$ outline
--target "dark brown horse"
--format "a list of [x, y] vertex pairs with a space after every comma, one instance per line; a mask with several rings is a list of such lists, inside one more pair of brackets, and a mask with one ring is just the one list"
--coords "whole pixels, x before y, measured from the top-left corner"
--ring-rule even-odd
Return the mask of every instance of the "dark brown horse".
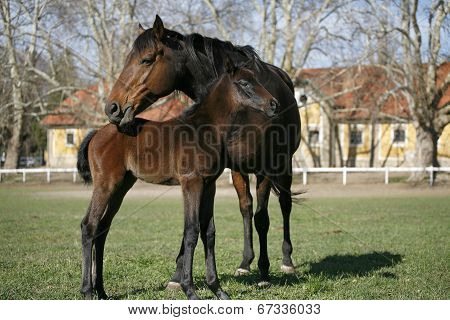
[[[283, 217], [284, 236], [282, 247], [283, 256], [282, 270], [289, 273], [294, 271], [294, 266], [291, 258], [292, 250], [290, 235], [290, 226], [292, 170], [292, 157], [300, 142], [300, 119], [292, 83], [288, 76], [280, 69], [261, 61], [250, 46], [238, 47], [229, 43], [195, 34], [185, 35], [165, 28], [161, 19], [157, 16], [152, 29], [145, 30], [140, 27], [140, 34], [135, 41], [133, 47], [126, 60], [125, 65], [109, 96], [105, 111], [111, 123], [116, 124], [122, 132], [132, 131], [135, 116], [147, 108], [159, 98], [177, 90], [183, 91], [196, 102], [204, 96], [207, 85], [225, 71], [224, 60], [227, 55], [235, 62], [253, 61], [251, 68], [259, 81], [280, 103], [281, 110], [278, 129], [271, 146], [266, 147], [266, 151], [274, 155], [273, 159], [255, 170], [257, 177], [257, 208], [255, 214], [255, 226], [259, 236], [260, 246], [260, 254], [258, 262], [262, 284], [269, 280], [268, 270], [270, 265], [267, 250], [267, 233], [269, 228], [268, 203], [271, 185], [275, 184], [279, 191], [279, 201]], [[236, 273], [241, 274], [248, 273], [254, 257], [252, 234], [253, 201], [249, 186], [248, 170], [234, 168], [233, 183], [238, 194], [241, 213], [243, 217], [244, 227], [244, 242], [243, 259]], [[172, 279], [172, 284], [180, 281], [180, 264], [177, 262], [177, 271]], [[182, 246], [178, 259], [182, 258], [183, 250]]]
[[[225, 73], [210, 87], [210, 91], [201, 102], [191, 107], [181, 116], [165, 122], [141, 121], [132, 136], [120, 133], [115, 125], [110, 124], [87, 136], [80, 147], [77, 166], [80, 173], [87, 183], [92, 179], [94, 187], [91, 201], [86, 215], [81, 223], [82, 237], [83, 270], [81, 291], [85, 298], [91, 299], [95, 289], [99, 298], [106, 298], [103, 282], [103, 257], [105, 241], [112, 221], [120, 206], [125, 195], [138, 179], [151, 183], [164, 184], [180, 183], [182, 187], [184, 202], [184, 238], [183, 243], [184, 253], [179, 274], [181, 287], [189, 299], [197, 299], [192, 278], [192, 263], [199, 232], [205, 248], [206, 268], [206, 280], [209, 287], [220, 299], [228, 299], [228, 295], [221, 289], [217, 275], [214, 251], [215, 231], [213, 212], [216, 179], [222, 173], [227, 161], [231, 163], [238, 158], [231, 154], [240, 145], [240, 162], [235, 165], [245, 165], [258, 155], [254, 152], [262, 141], [266, 131], [270, 126], [278, 111], [279, 104], [273, 97], [255, 78], [252, 71], [247, 69], [230, 67], [229, 72]], [[253, 140], [249, 141], [238, 122], [243, 117], [253, 129]]]

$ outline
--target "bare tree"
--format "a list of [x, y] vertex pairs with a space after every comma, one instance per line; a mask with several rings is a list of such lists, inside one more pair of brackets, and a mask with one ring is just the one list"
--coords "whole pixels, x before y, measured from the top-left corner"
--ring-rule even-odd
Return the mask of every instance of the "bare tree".
[[[392, 15], [389, 19], [379, 19], [379, 31], [392, 42], [392, 35], [399, 36], [399, 49], [394, 55], [398, 58], [383, 66], [388, 74], [390, 79], [407, 99], [407, 103], [416, 131], [416, 161], [418, 166], [438, 166], [437, 151], [437, 142], [445, 126], [450, 123], [450, 101], [442, 101], [450, 82], [450, 74], [446, 65], [442, 64], [447, 59], [442, 51], [441, 40], [441, 34], [448, 34], [450, 4], [446, 1], [436, 0], [432, 2], [415, 0], [402, 0], [399, 5], [386, 3], [381, 8], [385, 16]], [[376, 6], [375, 2], [369, 1], [372, 7]]]
[[[21, 74], [19, 65], [24, 64], [26, 68], [34, 68], [36, 60], [36, 50], [37, 34], [39, 26], [39, 22], [44, 12], [46, 1], [35, 0], [33, 4], [27, 4], [23, 2], [17, 2], [14, 4], [7, 0], [1, 2], [0, 8], [5, 40], [5, 48], [8, 58], [8, 63], [10, 70], [10, 78], [12, 86], [12, 124], [11, 128], [12, 134], [8, 144], [7, 153], [5, 164], [5, 168], [15, 168], [18, 163], [25, 109], [24, 108], [25, 102], [23, 98], [24, 83], [25, 81], [23, 71]], [[18, 37], [23, 37], [23, 30], [18, 30], [18, 26], [25, 23], [30, 29], [29, 36], [25, 36], [28, 40], [25, 49], [19, 50]], [[19, 16], [24, 15], [24, 19]]]
[[[450, 9], [450, 3], [446, 1], [434, 1], [430, 7], [428, 15], [429, 29], [427, 34], [421, 31], [418, 21], [418, 0], [403, 0], [401, 9], [402, 11], [401, 26], [395, 27], [402, 37], [403, 64], [397, 66], [393, 71], [402, 74], [403, 82], [405, 86], [405, 93], [408, 98], [408, 103], [416, 131], [417, 163], [422, 166], [438, 166], [437, 155], [437, 141], [444, 128], [450, 121], [450, 101], [446, 102], [442, 107], [438, 108], [442, 98], [450, 83], [450, 73], [443, 75], [444, 79], [438, 84], [438, 75], [441, 50], [441, 34], [445, 19]], [[423, 44], [422, 39], [426, 39], [428, 45], [427, 56], [425, 62], [422, 56]]]
[[73, 89], [62, 77], [63, 69], [66, 65], [67, 54], [54, 45], [48, 35], [59, 26], [52, 9], [56, 1], [48, 0], [29, 0], [11, 1], [1, 1], [0, 10], [3, 31], [0, 38], [7, 57], [6, 72], [9, 78], [10, 93], [2, 98], [2, 120], [6, 121], [9, 133], [9, 141], [3, 141], [7, 146], [5, 168], [15, 168], [18, 164], [24, 129], [24, 121], [26, 117], [45, 115], [52, 107], [48, 98], [58, 93], [67, 92]]

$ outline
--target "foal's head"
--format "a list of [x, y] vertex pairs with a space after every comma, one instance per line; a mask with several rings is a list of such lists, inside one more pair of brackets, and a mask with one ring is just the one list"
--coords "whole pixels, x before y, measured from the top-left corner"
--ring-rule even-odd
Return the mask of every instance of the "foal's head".
[[[256, 78], [254, 72], [248, 69], [246, 65], [235, 66], [230, 59], [226, 59], [225, 66], [227, 72], [222, 75], [211, 90], [208, 100], [213, 100], [218, 101], [218, 107], [217, 112], [222, 112], [226, 110], [220, 110], [220, 105], [226, 103], [230, 113], [234, 114], [242, 112], [255, 111], [263, 115], [268, 118], [273, 118], [278, 114], [279, 108], [279, 103], [263, 86]], [[247, 64], [251, 63], [250, 60]]]

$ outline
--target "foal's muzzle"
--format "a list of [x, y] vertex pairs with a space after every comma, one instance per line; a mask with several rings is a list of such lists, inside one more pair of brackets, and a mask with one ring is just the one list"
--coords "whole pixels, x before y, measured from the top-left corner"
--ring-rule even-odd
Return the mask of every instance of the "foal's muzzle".
[[269, 104], [269, 105], [266, 109], [266, 113], [268, 117], [273, 117], [277, 115], [279, 113], [280, 109], [280, 105], [278, 101], [274, 98], [272, 98]]

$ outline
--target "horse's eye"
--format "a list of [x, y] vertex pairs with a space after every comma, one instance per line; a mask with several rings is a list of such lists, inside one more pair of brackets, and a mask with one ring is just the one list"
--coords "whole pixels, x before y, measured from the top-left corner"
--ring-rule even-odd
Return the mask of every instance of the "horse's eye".
[[250, 86], [249, 82], [245, 80], [242, 79], [238, 81], [238, 83], [241, 87], [245, 88], [249, 88]]
[[153, 58], [148, 57], [143, 59], [140, 62], [140, 64], [151, 65], [153, 62], [154, 64], [155, 59]]

